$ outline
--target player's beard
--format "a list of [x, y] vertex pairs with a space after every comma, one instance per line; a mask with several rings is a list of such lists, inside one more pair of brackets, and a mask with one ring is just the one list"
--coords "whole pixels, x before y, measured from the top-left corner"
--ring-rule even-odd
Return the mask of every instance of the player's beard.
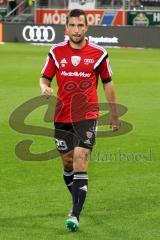
[[85, 38], [85, 36], [81, 36], [80, 38], [76, 40], [75, 38], [74, 40], [74, 36], [68, 36], [70, 37], [70, 41], [74, 43], [75, 44], [79, 44], [83, 42]]

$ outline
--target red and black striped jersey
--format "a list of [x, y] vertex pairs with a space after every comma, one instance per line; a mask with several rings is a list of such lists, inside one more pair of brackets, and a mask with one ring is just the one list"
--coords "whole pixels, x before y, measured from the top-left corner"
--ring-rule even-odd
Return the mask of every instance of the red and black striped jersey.
[[70, 46], [69, 41], [66, 41], [55, 45], [51, 48], [46, 60], [46, 62], [42, 70], [42, 76], [52, 81], [53, 77], [56, 76], [57, 86], [58, 84], [58, 91], [57, 95], [58, 99], [54, 119], [55, 122], [75, 122], [80, 121], [86, 119], [96, 119], [98, 116], [98, 99], [97, 90], [98, 80], [99, 75], [103, 83], [107, 83], [111, 80], [111, 76], [112, 72], [109, 63], [109, 58], [107, 53], [104, 48], [92, 43], [87, 41], [85, 46], [80, 49], [75, 49]]

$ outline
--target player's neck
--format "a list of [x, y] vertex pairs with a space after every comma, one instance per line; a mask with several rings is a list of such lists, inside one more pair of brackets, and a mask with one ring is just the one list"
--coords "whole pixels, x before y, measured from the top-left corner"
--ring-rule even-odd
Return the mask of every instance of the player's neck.
[[85, 39], [80, 43], [75, 43], [70, 40], [69, 41], [70, 46], [75, 49], [79, 49], [83, 48], [86, 44], [86, 39]]

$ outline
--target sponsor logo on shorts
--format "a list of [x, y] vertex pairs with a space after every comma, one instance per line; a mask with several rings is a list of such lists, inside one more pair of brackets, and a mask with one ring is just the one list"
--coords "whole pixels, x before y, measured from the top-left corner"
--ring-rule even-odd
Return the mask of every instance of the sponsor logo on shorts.
[[85, 144], [90, 145], [91, 145], [91, 143], [90, 139], [88, 139], [84, 141]]
[[87, 138], [92, 138], [93, 134], [93, 132], [87, 131], [86, 134]]

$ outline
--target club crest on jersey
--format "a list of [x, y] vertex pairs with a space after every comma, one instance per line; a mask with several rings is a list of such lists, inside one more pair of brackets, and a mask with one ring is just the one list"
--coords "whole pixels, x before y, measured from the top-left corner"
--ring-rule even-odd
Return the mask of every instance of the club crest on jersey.
[[71, 61], [74, 66], [78, 66], [81, 60], [81, 57], [79, 56], [72, 56], [71, 59]]

